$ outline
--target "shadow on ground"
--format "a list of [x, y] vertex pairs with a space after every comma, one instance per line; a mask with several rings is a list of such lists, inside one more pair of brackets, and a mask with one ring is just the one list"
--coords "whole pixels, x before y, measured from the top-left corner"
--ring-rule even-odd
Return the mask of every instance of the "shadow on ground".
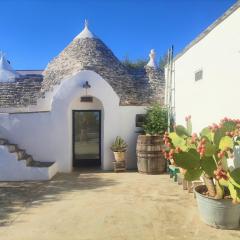
[[22, 212], [25, 208], [42, 204], [48, 202], [56, 201], [60, 200], [63, 194], [68, 193], [75, 191], [82, 191], [87, 190], [100, 191], [105, 187], [106, 187], [118, 184], [116, 181], [109, 179], [105, 179], [99, 176], [98, 171], [85, 171], [80, 173], [78, 170], [69, 174], [63, 174], [65, 173], [57, 174], [51, 181], [31, 182], [0, 182], [0, 226], [7, 225], [11, 224], [16, 218], [18, 214]]

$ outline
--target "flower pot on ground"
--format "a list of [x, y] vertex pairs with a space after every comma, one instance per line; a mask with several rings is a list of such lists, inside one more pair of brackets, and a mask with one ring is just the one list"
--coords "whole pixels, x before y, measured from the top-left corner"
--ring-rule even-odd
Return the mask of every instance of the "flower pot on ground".
[[235, 229], [239, 227], [240, 205], [240, 204], [233, 204], [231, 199], [215, 199], [210, 197], [206, 197], [207, 188], [204, 184], [199, 186], [195, 187], [194, 192], [195, 192], [198, 206], [199, 213], [202, 220], [204, 222], [207, 224], [216, 228], [231, 229]]
[[154, 174], [159, 174], [165, 172], [166, 168], [166, 160], [163, 155], [161, 149], [163, 145], [162, 137], [161, 137], [167, 128], [167, 111], [159, 105], [155, 103], [155, 105], [149, 107], [146, 114], [145, 121], [143, 128], [146, 135], [138, 135], [136, 150], [137, 154], [137, 163], [139, 173]]
[[[191, 123], [190, 118], [186, 118], [187, 127], [181, 126], [180, 125], [175, 127], [175, 131], [165, 135], [164, 137], [166, 145], [166, 154], [168, 158], [173, 160], [176, 166], [180, 167], [186, 170], [184, 174], [184, 178], [189, 181], [197, 180], [202, 176], [206, 187], [197, 187], [196, 190], [197, 199], [199, 210], [203, 220], [208, 224], [215, 227], [219, 227], [228, 229], [232, 229], [238, 227], [240, 218], [239, 205], [235, 205], [240, 203], [240, 168], [229, 168], [228, 162], [234, 158], [234, 148], [240, 144], [240, 120], [234, 120], [226, 118], [221, 121], [219, 125], [215, 124], [211, 126], [204, 128], [199, 135], [191, 133]], [[231, 212], [235, 212], [235, 220], [227, 217]], [[205, 212], [207, 205], [208, 211], [213, 216], [207, 216], [206, 212]], [[225, 213], [226, 215], [225, 219], [222, 219]]]
[[125, 154], [127, 149], [127, 145], [126, 143], [121, 137], [117, 136], [114, 142], [111, 147], [112, 152], [113, 151], [115, 159], [115, 161], [120, 162], [125, 161]]
[[118, 151], [120, 152], [115, 151], [113, 152], [114, 154], [115, 161], [120, 162], [121, 161], [125, 161], [125, 152], [122, 152]]

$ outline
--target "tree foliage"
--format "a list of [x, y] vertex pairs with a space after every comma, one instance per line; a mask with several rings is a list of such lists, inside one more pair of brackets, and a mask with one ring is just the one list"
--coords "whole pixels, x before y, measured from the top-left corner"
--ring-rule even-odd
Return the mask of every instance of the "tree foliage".
[[167, 130], [168, 122], [168, 116], [167, 111], [163, 106], [162, 108], [159, 104], [155, 104], [147, 108], [146, 118], [145, 119], [145, 123], [143, 126], [144, 131], [148, 134], [153, 135], [163, 135], [166, 130]]
[[[142, 59], [132, 60], [127, 56], [122, 60], [122, 64], [128, 68], [133, 69], [142, 69], [147, 65], [148, 61], [147, 59]], [[164, 69], [167, 63], [167, 54], [165, 54], [161, 56], [157, 62], [160, 70], [164, 72]]]

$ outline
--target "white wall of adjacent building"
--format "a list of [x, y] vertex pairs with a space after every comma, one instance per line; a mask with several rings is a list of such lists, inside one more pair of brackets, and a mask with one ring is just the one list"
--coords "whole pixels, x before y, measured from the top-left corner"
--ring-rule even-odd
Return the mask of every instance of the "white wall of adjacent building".
[[[177, 123], [184, 124], [184, 119], [186, 115], [192, 115], [193, 127], [196, 132], [204, 127], [218, 121], [225, 116], [232, 118], [240, 118], [240, 109], [239, 105], [240, 99], [240, 7], [217, 26], [201, 40], [184, 53], [184, 54], [175, 60], [175, 75], [176, 89], [175, 93], [176, 99], [176, 119]], [[195, 72], [203, 70], [203, 79], [195, 82]]]
[[[112, 143], [118, 135], [125, 139], [128, 145], [127, 159], [127, 164], [128, 168], [136, 168], [136, 156], [135, 152], [137, 135], [136, 131], [139, 130], [135, 126], [135, 118], [136, 114], [145, 112], [145, 106], [119, 106], [119, 98], [110, 85], [100, 76], [94, 72], [90, 71], [82, 71], [70, 79], [64, 80], [54, 91], [54, 95], [49, 93], [49, 97], [44, 100], [51, 108], [46, 112], [41, 112], [41, 108], [37, 109], [39, 112], [31, 113], [11, 113], [13, 114], [4, 113], [0, 114], [0, 137], [8, 139], [11, 142], [17, 144], [21, 149], [26, 149], [28, 153], [32, 155], [35, 160], [42, 161], [49, 161], [58, 162], [59, 172], [68, 172], [72, 171], [72, 162], [73, 158], [72, 145], [72, 110], [101, 110], [102, 114], [102, 154], [101, 158], [102, 162], [102, 169], [110, 171], [113, 167], [113, 154], [110, 149]], [[86, 94], [82, 86], [87, 80], [91, 86], [88, 92], [89, 95], [93, 96], [93, 103], [84, 103], [80, 102], [80, 97]], [[45, 107], [43, 110], [47, 110]]]

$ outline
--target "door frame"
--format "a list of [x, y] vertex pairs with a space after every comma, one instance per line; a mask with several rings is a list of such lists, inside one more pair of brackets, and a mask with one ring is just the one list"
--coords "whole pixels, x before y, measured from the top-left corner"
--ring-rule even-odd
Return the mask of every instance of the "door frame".
[[90, 110], [72, 110], [72, 168], [74, 168], [75, 154], [75, 148], [74, 144], [75, 134], [75, 121], [74, 114], [77, 112], [98, 112], [99, 114], [99, 155], [100, 167], [102, 167], [102, 121], [101, 110], [96, 110], [92, 109]]

